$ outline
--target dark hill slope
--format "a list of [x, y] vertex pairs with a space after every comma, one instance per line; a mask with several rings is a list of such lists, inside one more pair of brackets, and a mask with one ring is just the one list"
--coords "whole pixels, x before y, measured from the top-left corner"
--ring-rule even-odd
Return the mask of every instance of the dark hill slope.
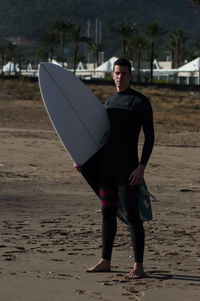
[[171, 1], [159, 0], [97, 0], [11, 0], [0, 0], [0, 40], [10, 37], [21, 37], [30, 40], [38, 40], [44, 32], [48, 30], [51, 23], [56, 20], [70, 18], [76, 23], [82, 24], [82, 29], [86, 31], [86, 24], [87, 20], [91, 21], [93, 27], [96, 18], [102, 22], [102, 33], [103, 41], [111, 52], [116, 46], [116, 39], [111, 36], [110, 28], [124, 21], [128, 23], [136, 23], [138, 27], [145, 28], [146, 24], [151, 21], [156, 19], [162, 24], [165, 29], [169, 32], [179, 27], [183, 28], [188, 37], [196, 37], [199, 29], [198, 24], [200, 24], [197, 13], [190, 9], [186, 8], [187, 4], [187, 0], [175, 0]]

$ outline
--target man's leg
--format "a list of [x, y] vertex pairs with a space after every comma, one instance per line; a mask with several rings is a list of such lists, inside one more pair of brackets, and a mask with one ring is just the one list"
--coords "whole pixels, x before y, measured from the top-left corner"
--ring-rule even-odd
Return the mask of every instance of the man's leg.
[[143, 276], [144, 274], [143, 267], [144, 245], [144, 231], [143, 224], [140, 218], [138, 208], [138, 206], [139, 186], [121, 185], [118, 186], [119, 193], [119, 197], [122, 208], [127, 218], [129, 226], [131, 237], [131, 239], [135, 260], [134, 266], [130, 273], [125, 277], [127, 278], [139, 278]]
[[110, 261], [111, 260], [112, 252], [113, 245], [116, 233], [117, 227], [117, 217], [116, 219], [118, 204], [118, 192], [116, 191], [105, 189], [101, 189], [100, 191], [102, 210], [102, 258], [103, 258]]
[[113, 190], [113, 188], [104, 188], [104, 187], [99, 190], [101, 200], [102, 212], [102, 257], [100, 261], [96, 265], [91, 268], [86, 270], [86, 272], [103, 272], [110, 271], [110, 265], [114, 240], [117, 228], [117, 219], [116, 217], [118, 205], [118, 192]]

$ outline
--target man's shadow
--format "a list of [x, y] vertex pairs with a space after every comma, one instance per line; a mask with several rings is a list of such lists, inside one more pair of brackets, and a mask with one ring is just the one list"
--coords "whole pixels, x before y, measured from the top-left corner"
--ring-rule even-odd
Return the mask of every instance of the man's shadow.
[[[152, 279], [167, 280], [171, 279], [175, 280], [192, 281], [200, 282], [200, 276], [186, 275], [176, 274], [172, 274], [168, 271], [159, 271], [152, 270], [154, 271], [147, 271], [142, 279]], [[109, 272], [123, 275], [124, 274], [128, 274], [128, 272], [116, 270], [113, 270]]]
[[171, 279], [178, 280], [191, 281], [195, 281], [200, 282], [200, 276], [186, 275], [176, 274], [172, 274], [168, 271], [147, 271], [149, 272], [145, 273], [145, 278], [150, 278], [164, 280]]

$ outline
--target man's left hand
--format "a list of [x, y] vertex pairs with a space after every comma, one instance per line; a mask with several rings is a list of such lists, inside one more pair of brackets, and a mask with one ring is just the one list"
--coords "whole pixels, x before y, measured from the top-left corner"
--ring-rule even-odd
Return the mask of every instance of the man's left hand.
[[73, 165], [76, 170], [76, 171], [81, 172], [82, 168], [81, 165], [79, 165], [74, 162]]
[[142, 183], [144, 177], [144, 173], [145, 167], [144, 165], [140, 164], [131, 174], [129, 178], [130, 184], [131, 185], [133, 186], [138, 185]]

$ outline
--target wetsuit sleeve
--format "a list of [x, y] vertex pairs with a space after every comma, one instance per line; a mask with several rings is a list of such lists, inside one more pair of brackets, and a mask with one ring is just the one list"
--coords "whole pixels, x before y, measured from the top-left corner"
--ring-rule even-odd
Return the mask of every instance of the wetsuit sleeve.
[[144, 143], [141, 157], [140, 164], [146, 165], [149, 159], [152, 152], [153, 147], [154, 143], [154, 132], [153, 117], [153, 113], [151, 105], [148, 99], [143, 99], [142, 104], [140, 110], [140, 116], [143, 130], [144, 134]]
[[104, 108], [107, 109], [108, 107], [109, 101], [110, 103], [110, 98], [106, 99], [106, 100], [104, 104]]

